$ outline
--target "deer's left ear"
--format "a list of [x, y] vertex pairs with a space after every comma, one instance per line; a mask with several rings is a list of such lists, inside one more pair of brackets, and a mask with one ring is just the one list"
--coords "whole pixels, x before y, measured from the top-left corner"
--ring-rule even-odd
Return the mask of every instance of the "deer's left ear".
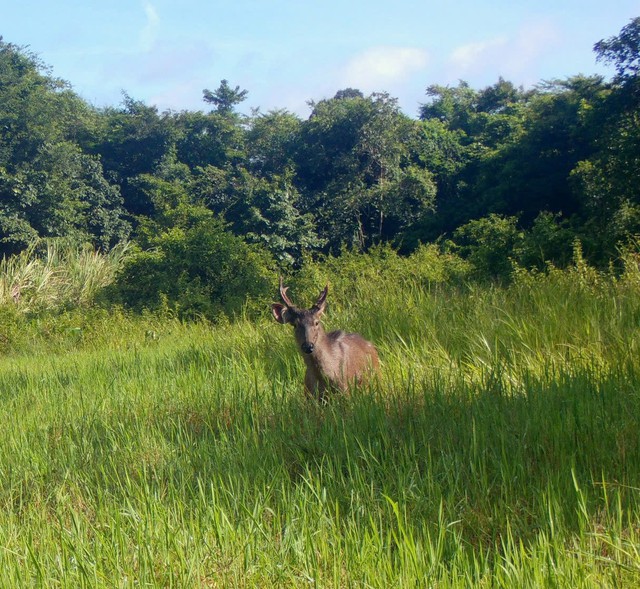
[[289, 309], [285, 305], [278, 303], [273, 303], [271, 309], [272, 307], [272, 313], [276, 321], [283, 324], [289, 323], [291, 318], [290, 316]]

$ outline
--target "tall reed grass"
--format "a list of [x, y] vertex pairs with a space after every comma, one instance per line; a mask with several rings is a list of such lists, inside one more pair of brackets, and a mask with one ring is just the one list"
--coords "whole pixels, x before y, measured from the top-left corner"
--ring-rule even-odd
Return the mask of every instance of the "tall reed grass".
[[19, 254], [0, 260], [0, 305], [14, 305], [19, 312], [24, 314], [82, 306], [92, 301], [100, 290], [112, 282], [120, 266], [128, 248], [128, 244], [120, 244], [105, 254], [88, 245], [79, 244], [70, 239], [58, 238], [37, 241]]

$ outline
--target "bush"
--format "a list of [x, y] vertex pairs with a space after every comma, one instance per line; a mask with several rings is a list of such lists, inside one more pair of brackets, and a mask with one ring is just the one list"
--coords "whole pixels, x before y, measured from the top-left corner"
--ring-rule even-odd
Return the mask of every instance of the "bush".
[[506, 217], [492, 213], [486, 217], [471, 221], [455, 230], [454, 237], [462, 255], [471, 262], [478, 278], [509, 278], [513, 268], [512, 258], [515, 250], [522, 246], [523, 234], [517, 227], [517, 217]]
[[410, 256], [402, 256], [387, 243], [371, 248], [366, 254], [353, 250], [344, 250], [337, 256], [330, 255], [316, 261], [307, 259], [300, 270], [286, 282], [291, 288], [293, 300], [301, 306], [312, 304], [324, 285], [329, 281], [331, 293], [330, 302], [338, 307], [347, 306], [353, 301], [363, 300], [374, 301], [380, 297], [384, 298], [397, 291], [415, 288], [428, 291], [432, 286], [448, 283], [460, 284], [469, 276], [470, 265], [455, 254], [442, 252], [439, 247], [433, 244], [419, 246]]
[[524, 234], [523, 241], [517, 253], [518, 263], [526, 268], [535, 268], [542, 271], [550, 263], [561, 268], [567, 266], [572, 260], [573, 245], [576, 238], [575, 232], [570, 229], [567, 222], [561, 219], [560, 215], [542, 211], [534, 221], [532, 227]]
[[543, 270], [550, 264], [563, 268], [571, 263], [574, 243], [577, 235], [559, 215], [546, 212], [541, 212], [528, 230], [524, 230], [519, 227], [517, 218], [491, 214], [486, 217], [470, 221], [456, 230], [454, 248], [473, 265], [475, 278], [509, 280], [516, 266], [520, 268]]
[[183, 319], [202, 317], [213, 320], [223, 315], [231, 316], [242, 311], [251, 299], [263, 299], [270, 295], [273, 275], [272, 260], [264, 251], [248, 244], [241, 238], [227, 231], [222, 221], [211, 216], [202, 218], [186, 227], [174, 227], [163, 230], [157, 235], [148, 239], [149, 249], [139, 249], [128, 259], [118, 277], [112, 292], [112, 298], [128, 307], [137, 310], [168, 311]]

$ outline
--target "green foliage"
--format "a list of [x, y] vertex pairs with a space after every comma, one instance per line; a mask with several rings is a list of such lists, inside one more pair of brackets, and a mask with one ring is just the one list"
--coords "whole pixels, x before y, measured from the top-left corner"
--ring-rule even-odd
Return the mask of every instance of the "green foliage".
[[270, 258], [258, 248], [250, 246], [240, 238], [227, 231], [225, 223], [203, 208], [182, 205], [172, 211], [174, 222], [165, 227], [155, 226], [154, 231], [144, 228], [146, 249], [134, 252], [128, 259], [119, 275], [111, 295], [115, 300], [138, 311], [147, 310], [170, 312], [184, 319], [202, 317], [214, 320], [224, 315], [230, 316], [239, 314], [246, 309], [251, 299], [262, 299], [268, 295], [273, 274]]
[[523, 235], [517, 227], [517, 219], [513, 217], [508, 217], [492, 214], [487, 217], [471, 221], [456, 230], [454, 236], [459, 247], [461, 254], [471, 262], [477, 275], [484, 278], [504, 278], [510, 275], [512, 268], [512, 258], [514, 250], [520, 245]]
[[[303, 397], [301, 361], [288, 332], [269, 317], [217, 326], [97, 310], [23, 324], [21, 336], [0, 306], [1, 333], [21, 339], [0, 343], [5, 354], [1, 365], [0, 498], [0, 566], [6, 586], [108, 587], [137, 584], [153, 587], [232, 586], [255, 587], [481, 587], [636, 588], [640, 579], [638, 526], [640, 515], [640, 365], [640, 294], [636, 268], [629, 282], [589, 268], [583, 261], [570, 271], [524, 274], [507, 287], [432, 285], [389, 277], [383, 289], [369, 283], [376, 274], [365, 272], [375, 256], [345, 256], [345, 283], [332, 281], [327, 322], [373, 335], [384, 362], [380, 383], [320, 407]], [[402, 260], [382, 248], [376, 253], [380, 271]], [[430, 246], [422, 251], [427, 266], [435, 254]]]
[[117, 183], [123, 196], [126, 209], [129, 213], [137, 215], [148, 215], [152, 213], [150, 203], [140, 191], [135, 181], [139, 175], [152, 173], [170, 150], [178, 132], [174, 127], [171, 117], [167, 115], [160, 115], [157, 108], [137, 101], [125, 94], [123, 98], [123, 103], [119, 108], [110, 107], [103, 110], [100, 114], [101, 125], [95, 135], [89, 149], [100, 156], [107, 176]]
[[[0, 191], [6, 194], [0, 224], [3, 230], [2, 242], [13, 247], [26, 247], [31, 240], [31, 235], [46, 237], [70, 237], [79, 240], [92, 240], [95, 245], [105, 250], [128, 237], [130, 229], [129, 223], [123, 219], [122, 199], [116, 187], [108, 184], [103, 175], [100, 163], [94, 158], [83, 153], [77, 145], [67, 142], [60, 142], [55, 144], [45, 144], [28, 165], [22, 166], [10, 177], [5, 175], [0, 178]], [[19, 224], [17, 232], [12, 232], [10, 224], [3, 222], [2, 217], [16, 220]], [[32, 228], [31, 232], [20, 231], [20, 225]]]
[[299, 138], [301, 122], [297, 116], [285, 110], [276, 110], [263, 115], [258, 112], [251, 118], [247, 138], [247, 153], [251, 171], [259, 176], [269, 178], [280, 175], [293, 173], [295, 163], [295, 151], [300, 142]]
[[301, 144], [297, 158], [298, 174], [302, 178], [305, 210], [315, 212], [320, 236], [328, 242], [334, 252], [343, 244], [362, 249], [381, 239], [390, 240], [432, 208], [436, 187], [429, 172], [412, 163], [403, 137], [411, 132], [413, 123], [400, 113], [396, 100], [383, 93], [373, 94], [366, 98], [351, 91], [313, 105], [313, 114], [301, 127]]
[[[176, 136], [175, 143], [179, 160], [187, 165], [193, 170], [199, 167], [213, 166], [221, 168], [240, 162], [244, 162], [246, 158], [245, 147], [246, 136], [241, 119], [237, 116], [215, 112], [206, 114], [201, 112], [181, 112], [170, 119], [171, 125], [175, 127]], [[170, 146], [165, 144], [165, 151]]]
[[596, 148], [572, 170], [571, 179], [583, 205], [584, 241], [590, 258], [603, 265], [615, 257], [618, 244], [627, 242], [640, 233], [640, 199], [637, 187], [640, 182], [640, 119], [638, 115], [640, 102], [640, 80], [638, 76], [640, 19], [636, 18], [623, 28], [618, 36], [598, 42], [595, 47], [598, 59], [616, 65], [617, 75], [602, 94], [599, 102], [590, 104], [585, 110], [586, 117], [597, 133]]
[[549, 266], [566, 267], [572, 260], [575, 254], [576, 234], [560, 216], [547, 212], [542, 212], [534, 221], [530, 228], [525, 230], [520, 225], [516, 217], [506, 217], [492, 214], [487, 217], [469, 222], [456, 230], [453, 241], [448, 244], [472, 265], [474, 276], [481, 279], [492, 279], [509, 280], [515, 267], [543, 270]]
[[492, 149], [511, 139], [521, 126], [524, 106], [533, 94], [515, 86], [501, 77], [497, 83], [479, 91], [472, 90], [466, 82], [460, 81], [457, 87], [430, 86], [426, 92], [432, 101], [421, 107], [420, 116], [423, 121], [440, 121], [453, 131], [461, 131], [464, 143], [472, 143], [475, 150], [491, 148]]
[[326, 283], [330, 283], [330, 305], [339, 308], [357, 306], [359, 301], [365, 301], [375, 306], [374, 301], [387, 298], [391, 293], [413, 288], [429, 290], [443, 284], [461, 285], [469, 278], [472, 269], [469, 263], [451, 252], [445, 252], [435, 244], [421, 245], [408, 256], [401, 255], [387, 243], [370, 248], [365, 254], [355, 250], [343, 250], [337, 255], [329, 255], [316, 260], [307, 259], [299, 271], [294, 273], [287, 282], [293, 292], [304, 298], [310, 304]]
[[24, 164], [37, 155], [44, 145], [73, 140], [83, 137], [91, 126], [92, 114], [88, 106], [69, 89], [69, 84], [59, 79], [50, 76], [47, 69], [36, 56], [24, 48], [0, 40], [0, 127], [2, 131], [0, 138], [0, 167], [12, 171], [14, 167]]
[[594, 49], [597, 55], [597, 59], [606, 63], [613, 63], [617, 71], [617, 82], [638, 84], [637, 83], [640, 72], [640, 17], [636, 17], [630, 21], [627, 25], [622, 28], [619, 34], [606, 40], [602, 40], [595, 44]]
[[213, 211], [230, 220], [229, 226], [235, 234], [243, 236], [247, 241], [264, 246], [284, 268], [297, 265], [301, 262], [303, 253], [318, 250], [324, 243], [317, 235], [314, 217], [312, 213], [302, 213], [301, 196], [293, 185], [290, 172], [282, 176], [273, 174], [263, 177], [255, 176], [245, 168], [239, 166], [230, 172], [210, 167], [204, 170], [200, 170], [194, 179], [195, 188], [192, 193], [202, 194], [202, 200]]
[[447, 123], [447, 126], [453, 129], [464, 129], [472, 106], [476, 97], [476, 92], [471, 88], [467, 82], [460, 81], [457, 87], [452, 88], [447, 86], [433, 85], [429, 86], [426, 91], [427, 96], [431, 98], [431, 102], [421, 106], [420, 115], [422, 120], [438, 120]]
[[[354, 87], [340, 90], [332, 98], [310, 103], [313, 111], [306, 121], [282, 109], [243, 116], [234, 111], [248, 92], [223, 80], [215, 91], [203, 91], [212, 112], [163, 112], [125, 95], [121, 107], [96, 109], [86, 104], [26, 50], [0, 41], [0, 254], [18, 252], [40, 236], [66, 236], [89, 241], [104, 251], [127, 236], [133, 220], [141, 249], [149, 249], [148, 236], [195, 223], [204, 207], [227, 221], [227, 231], [267, 249], [284, 270], [299, 267], [305, 256], [319, 252], [337, 254], [344, 247], [365, 251], [375, 244], [392, 244], [407, 255], [423, 244], [454, 239], [480, 276], [506, 277], [514, 260], [521, 267], [542, 269], [548, 261], [556, 265], [569, 264], [572, 241], [580, 239], [587, 260], [604, 268], [616, 257], [619, 245], [631, 242], [640, 231], [640, 119], [638, 115], [638, 19], [634, 19], [616, 36], [595, 44], [596, 59], [615, 65], [617, 74], [609, 83], [599, 76], [575, 76], [543, 83], [527, 91], [504, 79], [478, 91], [462, 81], [455, 87], [430, 85], [417, 121], [402, 114], [395, 99], [383, 91], [366, 96]], [[498, 220], [517, 219], [509, 228]]]
[[245, 100], [248, 94], [248, 90], [241, 90], [239, 85], [234, 88], [230, 87], [227, 80], [223, 79], [217, 89], [212, 92], [206, 89], [202, 92], [204, 101], [215, 106], [216, 113], [225, 114], [231, 114], [235, 106]]
[[[581, 234], [591, 260], [602, 265], [615, 258], [618, 246], [627, 242], [640, 232], [640, 201], [635, 195], [636, 188], [630, 185], [635, 176], [634, 159], [640, 160], [640, 148], [630, 148], [637, 153], [622, 153], [631, 147], [626, 146], [619, 150], [612, 146], [606, 153], [602, 153], [589, 160], [581, 161], [572, 172], [571, 179], [575, 184], [576, 190], [584, 200], [585, 221]], [[623, 172], [620, 167], [633, 166]]]
[[570, 262], [576, 237], [575, 231], [568, 227], [567, 220], [562, 220], [560, 216], [547, 212], [542, 212], [534, 221], [531, 227], [523, 233], [522, 240], [513, 253], [519, 265], [529, 268], [541, 270], [551, 263], [559, 267], [566, 267]]
[[81, 240], [92, 240], [96, 247], [107, 249], [128, 236], [129, 230], [119, 191], [105, 179], [100, 161], [84, 152], [80, 145], [95, 128], [96, 115], [61, 81], [40, 72], [42, 66], [35, 57], [16, 47], [0, 41], [0, 127], [3, 131], [0, 140], [0, 253], [14, 253], [26, 247], [37, 237], [65, 236]]
[[514, 120], [509, 134], [489, 151], [481, 151], [476, 154], [477, 173], [470, 180], [470, 194], [476, 204], [472, 213], [473, 217], [486, 216], [487, 212], [520, 216], [524, 223], [530, 223], [542, 211], [562, 214], [567, 218], [580, 212], [580, 201], [569, 180], [572, 169], [592, 151], [597, 132], [586, 113], [585, 104], [599, 101], [604, 90], [601, 77], [585, 78], [579, 76], [568, 80], [549, 83], [529, 98], [526, 109], [515, 110], [509, 117]]

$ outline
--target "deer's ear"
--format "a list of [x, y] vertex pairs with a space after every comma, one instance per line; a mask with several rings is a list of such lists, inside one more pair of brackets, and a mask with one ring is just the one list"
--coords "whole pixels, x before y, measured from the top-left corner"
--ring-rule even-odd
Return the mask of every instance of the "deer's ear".
[[290, 322], [291, 318], [288, 307], [282, 304], [278, 303], [274, 303], [272, 306], [272, 313], [276, 321], [283, 324]]

